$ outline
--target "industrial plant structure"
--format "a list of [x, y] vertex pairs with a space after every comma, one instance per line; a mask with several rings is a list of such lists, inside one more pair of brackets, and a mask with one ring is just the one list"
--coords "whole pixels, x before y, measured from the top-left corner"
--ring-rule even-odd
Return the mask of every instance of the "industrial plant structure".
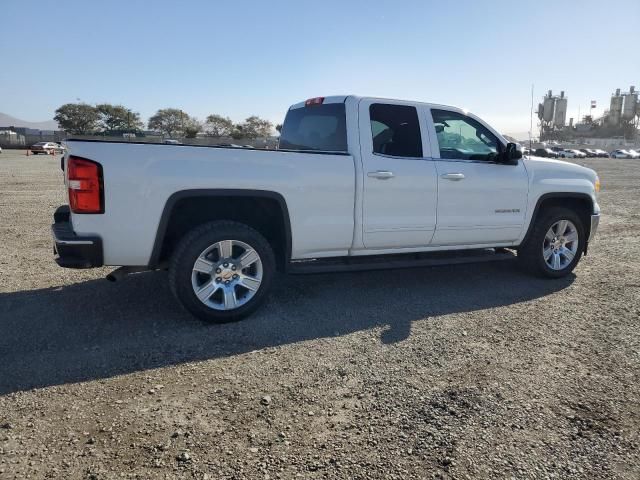
[[600, 118], [594, 118], [590, 115], [585, 115], [574, 124], [572, 117], [566, 122], [568, 100], [563, 90], [558, 97], [550, 89], [543, 98], [543, 102], [539, 104], [537, 113], [539, 121], [540, 133], [540, 141], [554, 140], [559, 141], [603, 145], [630, 142], [637, 143], [640, 139], [638, 128], [640, 117], [639, 93], [632, 85], [626, 93], [618, 89], [612, 94], [609, 107]]

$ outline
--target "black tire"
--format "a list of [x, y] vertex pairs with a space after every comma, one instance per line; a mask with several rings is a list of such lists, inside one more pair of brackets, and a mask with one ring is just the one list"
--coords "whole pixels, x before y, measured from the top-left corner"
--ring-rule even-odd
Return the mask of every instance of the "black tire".
[[[585, 231], [583, 223], [579, 216], [575, 211], [561, 207], [553, 207], [539, 213], [530, 235], [526, 241], [518, 250], [518, 261], [525, 270], [535, 275], [550, 278], [561, 278], [571, 273], [579, 261], [584, 250], [585, 240]], [[561, 220], [568, 220], [575, 225], [578, 235], [578, 249], [573, 259], [567, 266], [560, 270], [553, 270], [546, 262], [543, 255], [543, 245], [546, 234], [553, 224]]]
[[[173, 293], [183, 306], [196, 317], [204, 321], [214, 323], [223, 323], [241, 320], [251, 314], [264, 302], [271, 287], [276, 269], [275, 257], [272, 248], [268, 242], [259, 232], [244, 224], [231, 221], [214, 221], [202, 225], [190, 231], [181, 239], [172, 256], [169, 267], [169, 284]], [[192, 284], [192, 276], [194, 264], [199, 255], [209, 247], [224, 240], [235, 240], [247, 244], [257, 252], [262, 263], [262, 275], [261, 282], [253, 297], [237, 308], [229, 310], [217, 310], [206, 305], [197, 297]]]

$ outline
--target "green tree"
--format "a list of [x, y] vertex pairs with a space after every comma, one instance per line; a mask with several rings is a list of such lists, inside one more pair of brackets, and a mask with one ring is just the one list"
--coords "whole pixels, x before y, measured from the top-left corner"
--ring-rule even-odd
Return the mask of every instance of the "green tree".
[[229, 136], [233, 133], [234, 125], [230, 118], [215, 114], [211, 114], [206, 118], [206, 122], [204, 126], [204, 130], [207, 135], [214, 137], [222, 137]]
[[275, 126], [275, 130], [276, 129], [278, 133], [281, 133], [283, 125], [282, 124], [278, 124]]
[[202, 123], [191, 117], [184, 125], [183, 133], [186, 138], [196, 138], [197, 134], [203, 129]]
[[129, 109], [121, 105], [101, 104], [95, 106], [100, 115], [100, 126], [106, 131], [135, 131], [143, 129], [143, 123], [140, 119], [140, 114]]
[[159, 110], [148, 120], [148, 128], [152, 130], [158, 131], [168, 136], [180, 135], [184, 135], [187, 128], [191, 126], [194, 119], [180, 109], [169, 108]]
[[83, 103], [69, 103], [61, 106], [55, 112], [54, 119], [65, 132], [72, 134], [90, 134], [94, 132], [98, 129], [98, 125], [100, 118], [100, 114], [96, 108], [90, 105]]
[[232, 135], [235, 139], [242, 138], [253, 139], [263, 137], [267, 137], [272, 133], [273, 127], [272, 123], [257, 116], [252, 116], [247, 118], [244, 122], [236, 126]]

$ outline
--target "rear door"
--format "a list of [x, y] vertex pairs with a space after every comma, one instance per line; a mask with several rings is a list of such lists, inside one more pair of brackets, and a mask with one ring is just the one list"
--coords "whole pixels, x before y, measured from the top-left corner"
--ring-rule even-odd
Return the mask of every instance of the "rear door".
[[437, 189], [436, 169], [431, 156], [422, 107], [399, 101], [362, 99], [359, 104], [359, 125], [363, 180], [362, 223], [363, 242], [366, 249], [388, 249], [426, 246], [431, 242], [436, 223]]
[[431, 109], [428, 120], [434, 141], [434, 156], [438, 157], [435, 162], [438, 178], [438, 223], [432, 244], [437, 245], [471, 245], [509, 243], [518, 239], [524, 226], [528, 192], [528, 176], [521, 158], [515, 166], [496, 162], [497, 153], [506, 148], [495, 134], [478, 120], [459, 111], [443, 109]]

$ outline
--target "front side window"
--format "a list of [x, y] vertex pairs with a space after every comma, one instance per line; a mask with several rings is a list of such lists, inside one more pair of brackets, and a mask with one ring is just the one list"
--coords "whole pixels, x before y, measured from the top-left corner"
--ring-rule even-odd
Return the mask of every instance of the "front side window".
[[422, 157], [422, 143], [419, 122], [416, 108], [411, 106], [386, 104], [372, 104], [369, 109], [371, 129], [373, 141], [373, 152], [387, 155], [403, 157]]
[[497, 137], [478, 121], [461, 113], [444, 110], [432, 109], [432, 115], [440, 151], [440, 159], [457, 159], [494, 161], [501, 150], [502, 146]]

